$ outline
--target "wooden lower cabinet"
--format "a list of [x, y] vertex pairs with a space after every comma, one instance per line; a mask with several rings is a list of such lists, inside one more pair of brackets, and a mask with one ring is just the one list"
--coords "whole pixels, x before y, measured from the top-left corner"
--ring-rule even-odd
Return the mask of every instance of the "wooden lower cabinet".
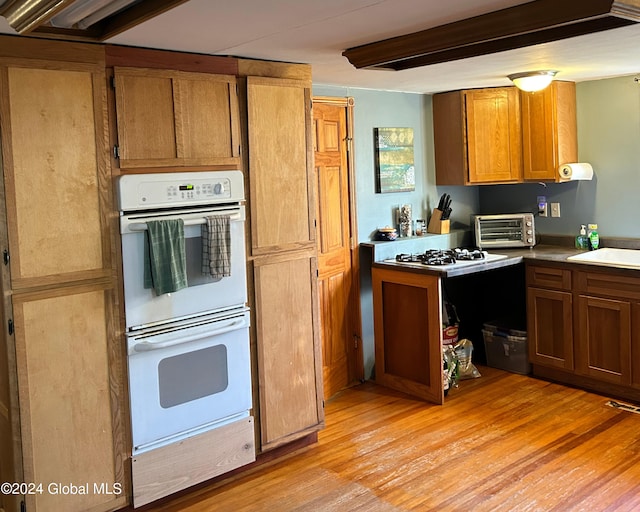
[[529, 352], [535, 375], [544, 377], [630, 400], [640, 400], [640, 335], [636, 334], [640, 327], [640, 278], [631, 271], [584, 270], [537, 265], [527, 265], [527, 303]]
[[631, 385], [631, 303], [627, 301], [616, 300], [605, 298], [580, 295], [578, 299], [577, 309], [578, 313], [578, 325], [576, 351], [576, 371], [583, 375], [619, 385]]
[[255, 307], [255, 326], [258, 372], [260, 433], [262, 451], [271, 449], [321, 429], [324, 424], [322, 381], [322, 367], [317, 319], [316, 258], [305, 253], [285, 254], [254, 259]]
[[572, 294], [568, 292], [529, 287], [527, 291], [528, 341], [530, 362], [568, 370], [574, 370], [572, 307]]
[[[110, 364], [116, 344], [113, 338], [112, 312], [114, 307], [113, 294], [108, 286], [86, 285], [45, 292], [34, 292], [14, 295], [13, 302], [24, 474], [22, 481], [42, 485], [42, 491], [24, 495], [26, 510], [80, 512], [90, 510], [114, 510], [128, 504], [123, 463], [114, 447], [122, 442], [124, 425], [119, 421], [118, 404], [112, 392], [117, 386], [118, 374]], [[61, 485], [76, 486], [78, 493], [62, 490]]]
[[442, 362], [441, 327], [441, 295], [440, 280], [439, 276], [377, 268], [372, 268], [372, 277], [374, 312], [375, 358], [375, 380], [380, 384], [412, 395], [437, 404], [442, 404], [444, 400]]

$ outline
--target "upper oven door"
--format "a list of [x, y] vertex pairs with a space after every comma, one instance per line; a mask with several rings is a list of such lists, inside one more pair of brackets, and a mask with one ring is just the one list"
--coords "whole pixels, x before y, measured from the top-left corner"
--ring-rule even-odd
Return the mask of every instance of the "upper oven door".
[[[244, 232], [245, 210], [243, 205], [231, 205], [231, 206], [202, 209], [179, 210], [154, 214], [149, 212], [129, 214], [121, 216], [122, 249], [125, 313], [127, 330], [143, 327], [196, 314], [220, 311], [231, 308], [245, 306], [247, 300], [246, 279], [245, 236]], [[144, 287], [145, 221], [178, 218], [184, 219], [188, 287], [172, 293], [157, 295], [153, 289]], [[201, 229], [207, 215], [225, 214], [230, 216], [230, 230], [231, 246], [230, 250], [231, 276], [215, 279], [202, 274], [202, 242]]]

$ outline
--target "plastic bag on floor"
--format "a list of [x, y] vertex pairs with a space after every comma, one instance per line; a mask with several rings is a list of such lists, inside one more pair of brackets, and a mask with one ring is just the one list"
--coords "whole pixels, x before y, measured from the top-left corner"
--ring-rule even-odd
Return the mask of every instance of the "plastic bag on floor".
[[480, 373], [472, 362], [473, 345], [470, 339], [461, 339], [454, 347], [454, 351], [457, 359], [458, 377], [460, 380], [471, 379], [481, 377]]
[[443, 348], [443, 383], [444, 395], [447, 396], [448, 392], [451, 388], [457, 387], [458, 375], [458, 359], [454, 347], [451, 345], [445, 345]]

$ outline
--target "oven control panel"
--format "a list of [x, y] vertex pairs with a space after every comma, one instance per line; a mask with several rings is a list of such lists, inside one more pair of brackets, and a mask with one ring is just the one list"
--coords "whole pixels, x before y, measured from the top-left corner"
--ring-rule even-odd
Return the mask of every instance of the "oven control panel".
[[213, 171], [211, 172], [197, 172], [127, 175], [120, 177], [118, 184], [120, 211], [178, 206], [206, 205], [227, 202], [238, 202], [244, 200], [244, 182], [242, 173], [238, 171]]
[[[231, 185], [229, 179], [223, 178], [213, 182], [193, 183], [189, 182], [174, 184], [168, 184], [164, 191], [167, 200], [172, 200], [177, 199], [185, 201], [213, 198], [231, 198]], [[154, 190], [145, 190], [146, 193], [156, 192]]]

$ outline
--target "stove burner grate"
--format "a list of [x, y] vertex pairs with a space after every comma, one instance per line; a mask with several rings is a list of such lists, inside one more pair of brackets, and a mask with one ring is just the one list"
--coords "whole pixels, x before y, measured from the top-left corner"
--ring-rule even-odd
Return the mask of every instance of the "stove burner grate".
[[423, 253], [412, 254], [402, 253], [396, 255], [396, 261], [401, 262], [421, 263], [427, 265], [445, 265], [454, 264], [458, 261], [481, 260], [485, 258], [485, 252], [478, 249], [455, 248], [453, 249], [432, 249], [428, 250]]

